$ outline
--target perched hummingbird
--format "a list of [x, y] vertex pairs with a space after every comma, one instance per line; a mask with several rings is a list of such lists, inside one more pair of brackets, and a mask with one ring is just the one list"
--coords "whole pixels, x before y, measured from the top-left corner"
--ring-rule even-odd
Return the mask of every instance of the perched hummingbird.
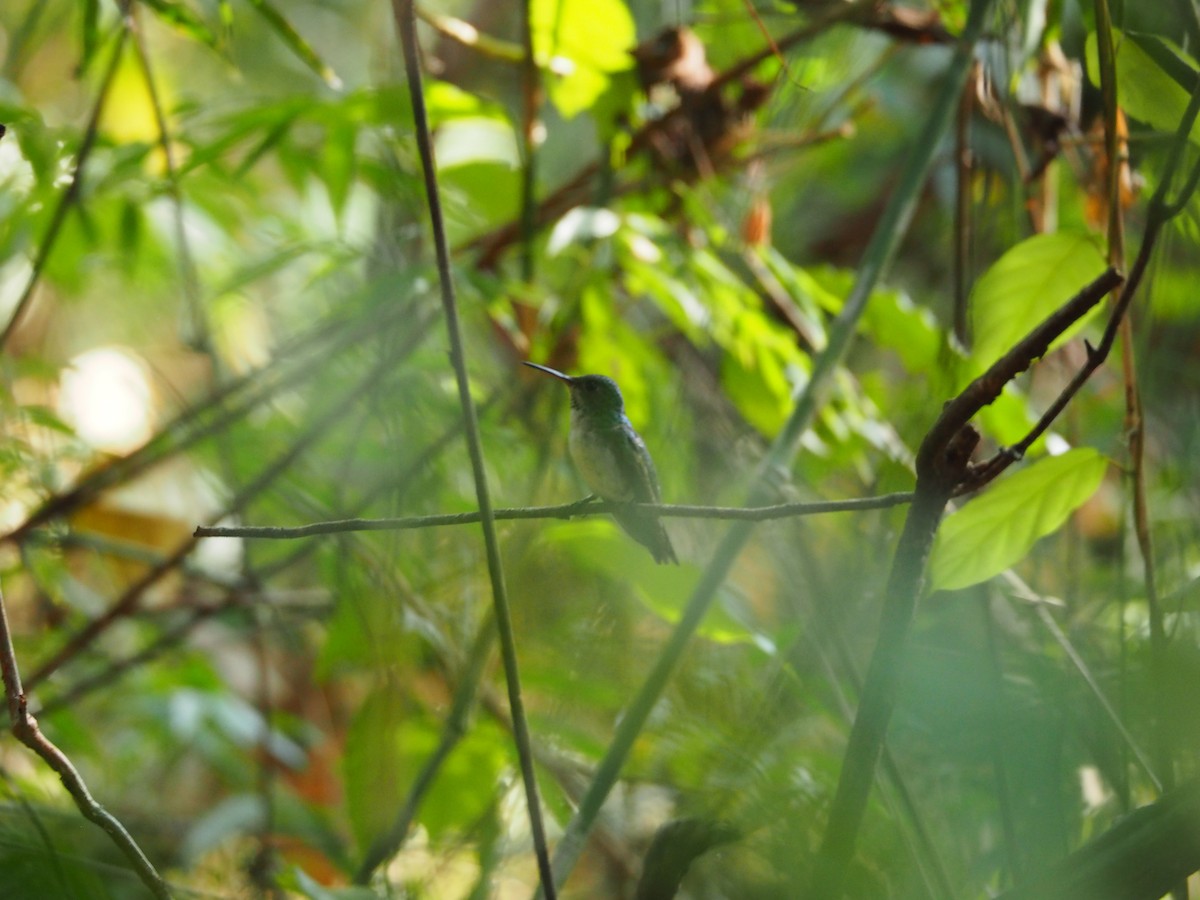
[[[571, 417], [568, 444], [572, 460], [590, 489], [606, 501], [637, 503], [660, 503], [660, 487], [655, 467], [643, 441], [625, 415], [623, 399], [617, 384], [604, 375], [569, 376], [549, 367], [527, 362], [528, 366], [549, 374], [564, 382], [570, 390]], [[679, 563], [672, 545], [660, 519], [650, 511], [630, 507], [614, 511], [613, 516], [627, 533], [648, 549], [657, 563]]]

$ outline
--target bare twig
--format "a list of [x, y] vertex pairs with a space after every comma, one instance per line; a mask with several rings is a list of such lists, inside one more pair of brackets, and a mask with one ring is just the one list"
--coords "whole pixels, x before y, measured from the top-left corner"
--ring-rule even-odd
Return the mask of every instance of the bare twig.
[[4, 600], [0, 594], [0, 672], [3, 678], [8, 713], [12, 731], [19, 741], [33, 751], [57, 774], [83, 816], [103, 829], [127, 858], [146, 887], [158, 898], [171, 898], [166, 884], [140, 847], [118, 819], [110, 813], [93, 798], [82, 778], [68, 757], [41, 732], [36, 719], [29, 713], [10, 632]]
[[[936, 452], [981, 409], [998, 398], [1006, 385], [1044, 355], [1053, 342], [1122, 282], [1122, 275], [1110, 267], [1056, 310], [948, 403], [921, 446], [929, 448], [928, 452]], [[1018, 447], [1001, 454], [1001, 458], [1008, 460], [1000, 470], [1022, 455], [1036, 437], [1022, 441]], [[1069, 395], [1054, 409], [1054, 417], [1066, 405]], [[982, 468], [992, 478], [992, 460]], [[1053, 420], [1052, 416], [1047, 422], [1039, 424], [1043, 431]]]
[[817, 900], [840, 897], [859, 831], [899, 689], [899, 673], [907, 644], [907, 636], [924, 583], [927, 559], [944, 509], [959, 481], [967, 475], [969, 458], [980, 438], [973, 428], [965, 424], [940, 447], [930, 447], [928, 435], [918, 453], [917, 488], [897, 547], [887, 587], [877, 643], [872, 654], [824, 837], [816, 862], [809, 896]]
[[465, 20], [452, 16], [443, 15], [424, 8], [418, 8], [417, 14], [420, 19], [444, 37], [479, 54], [484, 57], [508, 63], [520, 63], [525, 59], [525, 55], [519, 45], [484, 33]]
[[953, 274], [953, 333], [960, 346], [969, 348], [971, 339], [968, 319], [969, 265], [971, 242], [971, 188], [974, 159], [970, 144], [970, 125], [975, 106], [975, 98], [982, 75], [982, 64], [976, 60], [962, 92], [957, 114], [955, 134], [955, 190]]

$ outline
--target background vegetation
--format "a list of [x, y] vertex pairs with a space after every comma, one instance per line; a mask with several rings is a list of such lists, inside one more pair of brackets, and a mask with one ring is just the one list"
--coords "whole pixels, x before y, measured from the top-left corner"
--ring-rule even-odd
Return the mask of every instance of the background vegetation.
[[[661, 566], [602, 515], [502, 518], [495, 524], [545, 830], [563, 897], [665, 897], [792, 897], [827, 891], [870, 897], [1160, 896], [1200, 866], [1199, 740], [1200, 394], [1195, 122], [1200, 21], [1193, 4], [952, 0], [906, 7], [867, 2], [535, 0], [421, 4], [417, 34], [469, 380], [491, 501], [502, 509], [572, 503], [585, 493], [567, 458], [567, 392], [520, 362], [613, 376], [658, 465], [666, 502], [729, 507], [869, 498], [913, 491], [919, 446], [949, 401], [1106, 268], [1141, 273], [1118, 329], [1116, 290], [977, 416], [978, 460], [1007, 466], [981, 494], [955, 497], [933, 548], [927, 587], [897, 592], [893, 556], [909, 510], [903, 496], [866, 509], [735, 523], [701, 512], [666, 519], [682, 566]], [[539, 879], [480, 526], [472, 523], [249, 538], [192, 536], [197, 525], [271, 526], [468, 512], [479, 508], [442, 304], [412, 104], [396, 30], [405, 5], [353, 0], [17, 0], [0, 5], [0, 302], [2, 333], [3, 604], [16, 653], [3, 659], [12, 737], [0, 741], [0, 884], [6, 897], [271, 896], [530, 897]], [[884, 697], [882, 756], [858, 770], [846, 751], [860, 696]], [[1113, 352], [1021, 459], [997, 452], [1021, 441], [1105, 338]], [[129, 837], [70, 795], [57, 748]], [[687, 26], [685, 66], [633, 65], [675, 45], [661, 29]], [[838, 828], [842, 792], [872, 788], [862, 821]], [[882, 610], [921, 596], [911, 624]]]

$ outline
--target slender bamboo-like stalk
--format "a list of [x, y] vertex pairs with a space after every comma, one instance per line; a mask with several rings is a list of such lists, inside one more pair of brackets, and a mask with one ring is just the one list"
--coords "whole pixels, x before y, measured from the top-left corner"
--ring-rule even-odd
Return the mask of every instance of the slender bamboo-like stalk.
[[[1147, 494], [1145, 448], [1145, 424], [1138, 381], [1132, 323], [1128, 315], [1120, 323], [1121, 364], [1125, 388], [1125, 426], [1129, 456], [1129, 485], [1133, 495], [1133, 527], [1142, 564], [1143, 584], [1146, 597], [1150, 640], [1151, 695], [1154, 699], [1152, 746], [1154, 766], [1162, 782], [1161, 789], [1168, 791], [1175, 787], [1174, 766], [1175, 753], [1167, 724], [1170, 708], [1165, 669], [1168, 647], [1156, 577], [1156, 561]], [[1126, 148], [1119, 131], [1120, 114], [1112, 22], [1107, 0], [1095, 0], [1097, 48], [1104, 114], [1105, 138], [1104, 153], [1107, 161], [1108, 247], [1109, 265], [1123, 267], [1125, 255], [1125, 236], [1121, 202], [1121, 182], [1128, 165]], [[1172, 895], [1177, 900], [1187, 900], [1188, 888], [1185, 880], [1173, 888]]]
[[471, 394], [466, 359], [440, 199], [432, 142], [424, 100], [413, 0], [393, 0], [393, 9], [401, 41], [436, 255], [443, 308], [450, 342], [451, 361], [454, 368], [482, 526], [495, 613], [518, 754], [524, 783], [529, 820], [542, 886], [552, 900], [555, 894], [539, 798], [531, 744], [521, 691], [518, 665], [507, 591], [474, 401]]

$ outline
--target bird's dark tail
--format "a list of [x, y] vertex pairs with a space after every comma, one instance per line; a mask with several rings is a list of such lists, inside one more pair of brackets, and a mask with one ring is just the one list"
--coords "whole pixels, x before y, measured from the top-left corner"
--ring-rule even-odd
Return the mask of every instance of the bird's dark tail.
[[613, 517], [626, 532], [649, 551], [658, 564], [668, 563], [677, 565], [679, 561], [669, 537], [661, 521], [655, 516], [642, 509], [631, 508], [624, 510], [618, 510], [613, 513]]

